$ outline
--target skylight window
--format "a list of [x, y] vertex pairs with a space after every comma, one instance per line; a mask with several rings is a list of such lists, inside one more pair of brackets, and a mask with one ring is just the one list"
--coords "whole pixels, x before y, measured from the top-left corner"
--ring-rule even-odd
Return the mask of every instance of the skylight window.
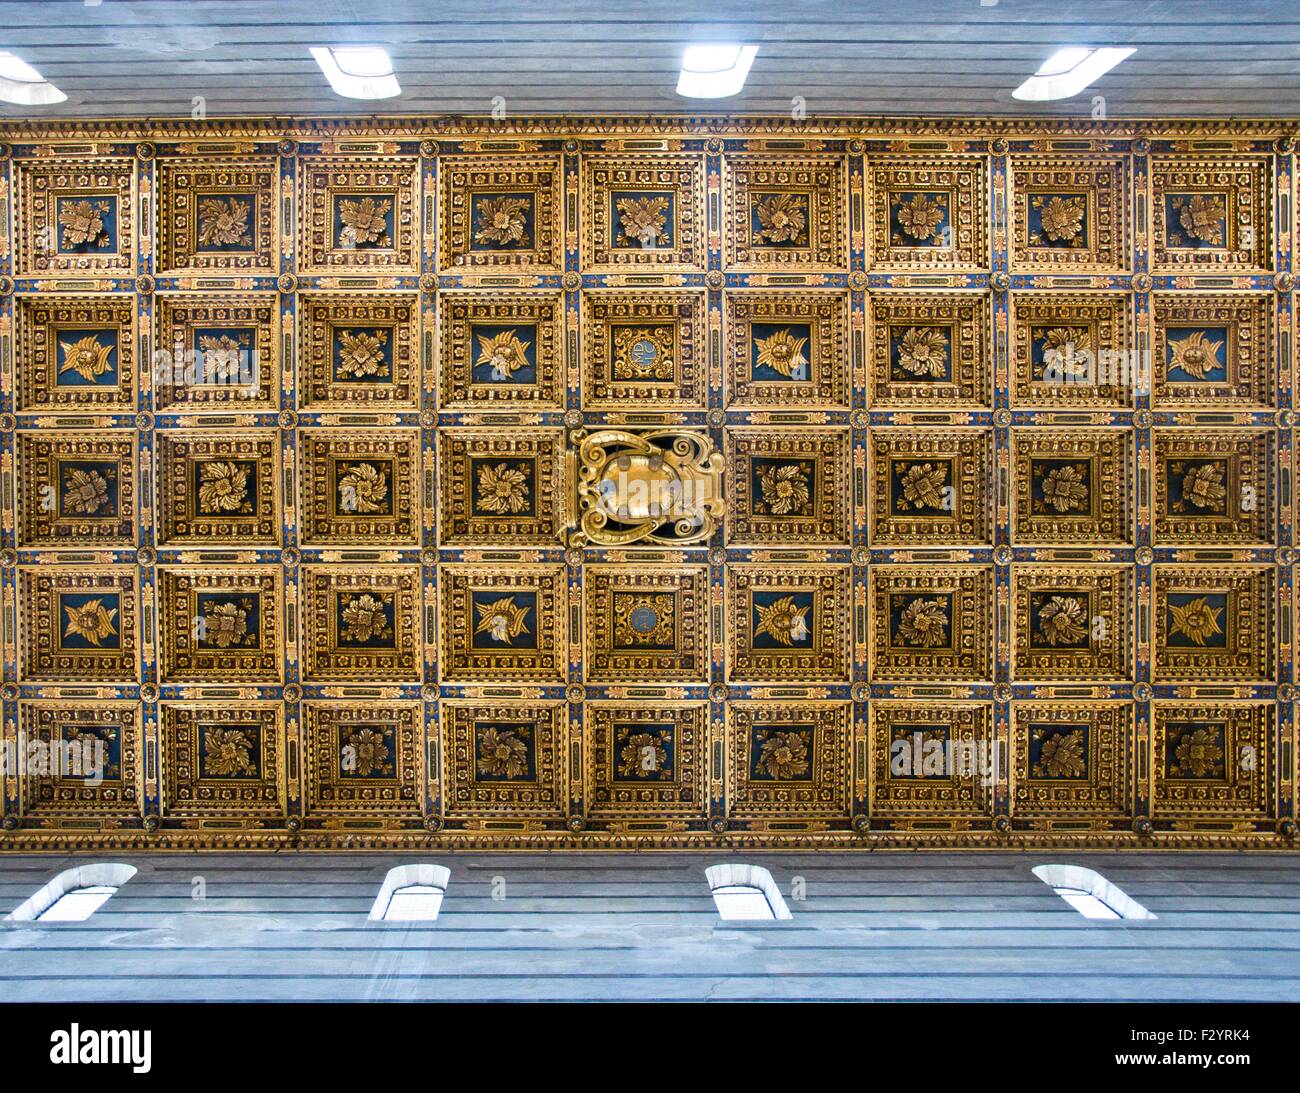
[[341, 96], [358, 99], [381, 99], [400, 95], [401, 89], [393, 70], [392, 63], [386, 51], [380, 47], [346, 46], [330, 47], [311, 47], [310, 51], [325, 75], [332, 89]]
[[784, 920], [793, 918], [770, 872], [762, 867], [739, 864], [711, 866], [706, 870], [706, 875], [720, 918], [729, 921], [764, 921]]
[[13, 922], [74, 922], [86, 920], [137, 873], [135, 866], [118, 863], [92, 863], [64, 870], [7, 915], [5, 920]]
[[1044, 101], [1068, 98], [1078, 94], [1133, 53], [1136, 49], [1113, 47], [1098, 48], [1080, 47], [1067, 47], [1057, 51], [1030, 77], [1012, 92], [1014, 98], [1027, 101]]
[[687, 48], [683, 57], [676, 91], [681, 96], [699, 98], [721, 98], [733, 96], [742, 89], [759, 47], [751, 45], [729, 44], [697, 44]]
[[1149, 920], [1157, 917], [1097, 872], [1082, 867], [1065, 865], [1043, 865], [1034, 867], [1034, 874], [1084, 917], [1093, 920]]
[[761, 889], [746, 886], [734, 885], [714, 889], [712, 893], [721, 918], [725, 920], [775, 920], [775, 913]]
[[74, 922], [85, 921], [107, 901], [117, 890], [116, 886], [102, 885], [95, 885], [68, 892], [62, 895], [49, 907], [37, 916], [37, 922]]
[[385, 921], [407, 921], [436, 920], [444, 894], [443, 889], [428, 885], [410, 885], [393, 892], [383, 916]]
[[36, 69], [11, 52], [0, 50], [0, 100], [21, 105], [50, 105], [65, 101], [68, 96], [44, 78]]
[[450, 871], [442, 866], [431, 864], [417, 864], [395, 867], [388, 872], [368, 916], [371, 921], [396, 922], [429, 922], [437, 919], [450, 878]]

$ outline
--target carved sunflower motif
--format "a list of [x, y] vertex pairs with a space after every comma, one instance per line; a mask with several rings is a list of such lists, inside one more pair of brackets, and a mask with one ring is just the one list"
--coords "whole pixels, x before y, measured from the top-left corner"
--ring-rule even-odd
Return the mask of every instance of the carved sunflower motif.
[[1224, 471], [1222, 465], [1217, 463], [1206, 463], [1188, 470], [1183, 478], [1181, 501], [1173, 506], [1176, 511], [1182, 511], [1189, 505], [1203, 510], [1220, 511], [1227, 492], [1223, 482]]
[[529, 203], [523, 198], [506, 196], [496, 197], [483, 196], [478, 199], [478, 206], [480, 229], [474, 234], [477, 243], [494, 243], [503, 246], [527, 245], [526, 211]]
[[781, 598], [766, 606], [756, 605], [759, 623], [754, 632], [755, 637], [766, 633], [780, 644], [789, 645], [806, 640], [809, 634], [807, 619], [808, 607], [796, 607], [793, 597], [788, 596]]
[[338, 480], [338, 488], [340, 496], [340, 508], [343, 512], [367, 514], [377, 513], [381, 511], [389, 490], [387, 470], [368, 463], [358, 463], [345, 470]]
[[806, 216], [800, 194], [780, 193], [762, 197], [754, 197], [754, 209], [761, 228], [754, 233], [758, 243], [807, 245]]
[[360, 378], [387, 374], [388, 367], [383, 354], [383, 347], [387, 344], [388, 332], [381, 330], [372, 333], [364, 331], [340, 331], [340, 350], [339, 371], [342, 376]]
[[773, 780], [788, 780], [803, 776], [809, 769], [808, 746], [805, 733], [794, 731], [777, 731], [763, 740], [757, 765]]
[[638, 245], [646, 250], [668, 242], [669, 236], [666, 230], [666, 214], [669, 208], [669, 199], [663, 195], [658, 197], [624, 198], [616, 200], [615, 204], [618, 214], [620, 231], [615, 245], [626, 246]]
[[1200, 778], [1211, 777], [1222, 777], [1224, 754], [1213, 729], [1207, 727], [1185, 732], [1181, 735], [1175, 749], [1175, 757], [1178, 774]]
[[943, 510], [947, 507], [944, 490], [948, 472], [947, 464], [912, 464], [905, 469], [901, 480], [903, 508], [909, 503], [917, 510], [928, 508]]
[[67, 617], [64, 637], [79, 637], [94, 646], [99, 647], [104, 639], [116, 634], [114, 623], [117, 609], [106, 609], [101, 599], [92, 599], [77, 607], [64, 606]]
[[224, 199], [217, 197], [201, 199], [198, 206], [199, 244], [205, 246], [235, 246], [252, 247], [252, 242], [247, 225], [249, 205], [232, 197]]
[[918, 597], [910, 602], [902, 612], [898, 625], [898, 635], [908, 644], [920, 647], [931, 648], [946, 645], [947, 638], [946, 629], [948, 624], [946, 604], [941, 600], [928, 600]]
[[199, 504], [204, 512], [236, 512], [247, 513], [251, 511], [251, 501], [248, 495], [248, 469], [228, 460], [203, 463], [200, 470]]
[[780, 516], [806, 514], [810, 497], [809, 485], [803, 468], [797, 464], [788, 464], [777, 467], [768, 466], [760, 472], [759, 480], [762, 498], [758, 511]]
[[1219, 365], [1217, 353], [1224, 343], [1209, 339], [1203, 331], [1193, 331], [1185, 337], [1175, 340], [1171, 339], [1169, 343], [1171, 354], [1169, 366], [1171, 370], [1179, 370], [1199, 380], [1204, 378]]
[[485, 511], [492, 513], [519, 513], [527, 510], [529, 501], [527, 477], [523, 470], [505, 463], [479, 467], [477, 504]]
[[70, 752], [67, 756], [67, 773], [72, 777], [82, 777], [96, 773], [105, 778], [117, 778], [120, 774], [120, 765], [108, 760], [109, 750], [117, 741], [116, 730], [106, 727], [85, 728], [71, 728], [65, 740]]
[[1086, 772], [1084, 750], [1084, 732], [1076, 729], [1069, 732], [1050, 735], [1042, 743], [1038, 758], [1034, 765], [1033, 776], [1037, 778], [1081, 778]]
[[1065, 596], [1053, 596], [1039, 611], [1039, 636], [1048, 645], [1072, 644], [1078, 642], [1087, 632], [1086, 610], [1084, 601], [1080, 598]]
[[1069, 197], [1054, 196], [1044, 202], [1040, 197], [1033, 200], [1041, 208], [1040, 221], [1043, 234], [1052, 242], [1067, 242], [1073, 245], [1082, 245], [1082, 227], [1085, 210], [1085, 203], [1083, 197]]
[[1198, 646], [1204, 646], [1207, 639], [1221, 633], [1219, 618], [1223, 608], [1210, 606], [1204, 597], [1199, 597], [1183, 605], [1170, 604], [1169, 609], [1172, 620], [1170, 628], [1170, 637], [1181, 634]]
[[1049, 329], [1043, 339], [1042, 356], [1045, 370], [1061, 376], [1079, 378], [1088, 375], [1091, 361], [1090, 331], [1064, 328]]
[[527, 350], [530, 343], [519, 339], [515, 331], [504, 331], [490, 337], [482, 335], [478, 336], [480, 353], [475, 365], [488, 365], [491, 369], [490, 377], [494, 381], [506, 381], [517, 371], [527, 365]]
[[390, 775], [394, 767], [389, 760], [389, 750], [382, 733], [372, 729], [364, 728], [351, 731], [344, 744], [345, 769], [358, 776], [365, 777], [375, 773]]
[[73, 371], [88, 382], [93, 382], [110, 370], [110, 358], [113, 351], [113, 345], [101, 344], [96, 336], [92, 334], [73, 342], [59, 342], [59, 348], [63, 351], [64, 360], [59, 373]]
[[108, 504], [108, 484], [104, 477], [96, 471], [73, 467], [66, 470], [64, 478], [63, 506], [67, 511], [79, 515], [93, 515]]
[[108, 202], [92, 202], [87, 199], [63, 204], [59, 212], [59, 220], [62, 231], [63, 247], [68, 248], [85, 245], [92, 246], [101, 246], [110, 240], [103, 220], [109, 210]]
[[511, 645], [516, 637], [529, 632], [526, 625], [527, 607], [515, 605], [513, 595], [496, 600], [489, 605], [474, 605], [480, 614], [479, 621], [475, 629], [475, 634], [487, 632], [494, 640]]
[[1070, 466], [1053, 468], [1044, 476], [1042, 483], [1042, 494], [1044, 502], [1058, 513], [1081, 511], [1085, 508], [1088, 498], [1088, 491], [1084, 468]]
[[487, 728], [478, 739], [478, 772], [480, 776], [489, 776], [515, 778], [525, 775], [528, 770], [528, 747], [514, 730]]
[[377, 201], [371, 197], [365, 197], [358, 200], [341, 199], [339, 203], [339, 216], [344, 225], [339, 232], [339, 246], [349, 248], [365, 245], [381, 247], [388, 247], [391, 243], [388, 232], [386, 218], [392, 207], [392, 200], [382, 199]]
[[623, 777], [649, 778], [661, 772], [668, 758], [667, 752], [662, 743], [662, 735], [658, 733], [636, 733], [627, 737], [619, 753], [618, 773]]
[[944, 209], [939, 203], [923, 194], [916, 194], [911, 199], [900, 202], [896, 214], [897, 221], [907, 236], [919, 241], [932, 240], [939, 243], [941, 237], [940, 226], [944, 218]]
[[204, 630], [204, 641], [219, 648], [229, 648], [236, 645], [250, 643], [255, 637], [247, 629], [248, 607], [232, 602], [214, 603], [205, 604], [203, 616]]
[[343, 640], [358, 643], [362, 643], [372, 640], [388, 640], [392, 638], [393, 631], [385, 612], [385, 605], [380, 599], [368, 593], [363, 593], [349, 599], [342, 610], [343, 631], [341, 635]]
[[207, 729], [204, 735], [204, 773], [211, 777], [254, 776], [258, 772], [251, 758], [253, 743], [249, 735], [239, 730], [215, 728]]
[[1183, 230], [1192, 238], [1214, 246], [1222, 246], [1224, 239], [1224, 226], [1226, 219], [1226, 210], [1223, 197], [1216, 195], [1203, 195], [1197, 194], [1182, 203], [1179, 213], [1179, 221]]
[[199, 337], [199, 347], [202, 354], [202, 364], [203, 380], [207, 382], [228, 382], [239, 378], [242, 373], [241, 362], [244, 346], [228, 335], [224, 334], [216, 337], [205, 335]]
[[945, 375], [948, 337], [941, 329], [930, 327], [912, 327], [905, 332], [898, 349], [897, 363], [902, 370], [912, 375], [939, 379]]
[[801, 380], [806, 378], [808, 361], [803, 352], [808, 340], [805, 336], [796, 338], [789, 328], [777, 331], [765, 338], [759, 339], [757, 343], [757, 364], [772, 369], [789, 378]]

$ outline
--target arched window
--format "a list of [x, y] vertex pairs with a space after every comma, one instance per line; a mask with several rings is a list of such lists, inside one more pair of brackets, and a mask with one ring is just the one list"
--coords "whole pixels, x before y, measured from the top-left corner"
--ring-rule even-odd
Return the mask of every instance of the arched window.
[[762, 867], [739, 864], [726, 864], [707, 867], [706, 875], [720, 918], [732, 921], [789, 920], [792, 916], [770, 872]]
[[436, 921], [451, 872], [443, 866], [428, 864], [395, 866], [388, 873], [369, 914], [369, 919], [376, 921]]
[[1033, 868], [1034, 874], [1084, 917], [1099, 920], [1136, 920], [1153, 919], [1157, 917], [1097, 872], [1083, 867], [1067, 865], [1040, 865]]
[[73, 922], [86, 920], [138, 871], [134, 866], [117, 863], [93, 863], [65, 870], [40, 889], [6, 916], [7, 921]]

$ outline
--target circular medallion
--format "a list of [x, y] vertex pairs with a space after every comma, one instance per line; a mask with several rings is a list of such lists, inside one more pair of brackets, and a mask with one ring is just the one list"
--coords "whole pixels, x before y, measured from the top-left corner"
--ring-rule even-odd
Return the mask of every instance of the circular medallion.
[[652, 369], [660, 357], [660, 349], [654, 342], [646, 338], [642, 338], [633, 343], [629, 351], [629, 355], [633, 364], [640, 370], [648, 371]]
[[629, 620], [631, 626], [637, 633], [644, 634], [652, 632], [658, 627], [659, 618], [657, 613], [653, 607], [646, 605], [638, 605], [631, 613]]

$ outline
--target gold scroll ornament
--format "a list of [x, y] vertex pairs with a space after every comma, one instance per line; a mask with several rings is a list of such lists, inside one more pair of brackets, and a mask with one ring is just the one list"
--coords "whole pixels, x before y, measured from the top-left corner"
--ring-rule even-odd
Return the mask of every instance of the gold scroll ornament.
[[707, 540], [718, 527], [726, 507], [721, 486], [725, 459], [705, 433], [676, 429], [636, 432], [610, 429], [577, 436], [578, 446], [568, 452], [571, 505], [570, 540], [573, 545], [625, 546], [635, 544], [682, 546]]

